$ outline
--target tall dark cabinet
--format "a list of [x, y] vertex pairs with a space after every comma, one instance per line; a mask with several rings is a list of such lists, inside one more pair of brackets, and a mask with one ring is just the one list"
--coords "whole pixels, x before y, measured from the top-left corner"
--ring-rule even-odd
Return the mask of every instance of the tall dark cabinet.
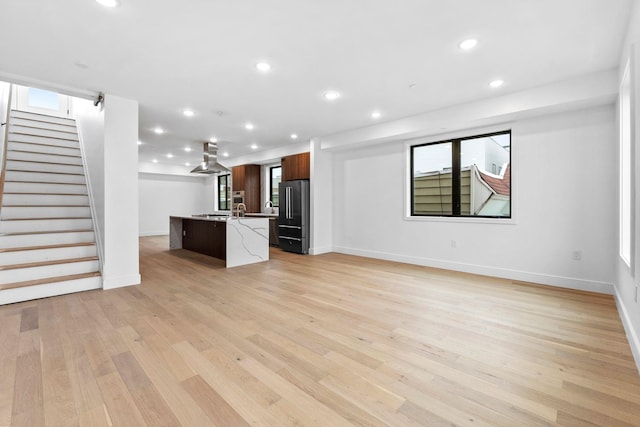
[[260, 193], [261, 189], [260, 188], [260, 165], [249, 164], [238, 166], [232, 168], [232, 191], [244, 191], [245, 202], [244, 202], [247, 208], [246, 212], [261, 212]]

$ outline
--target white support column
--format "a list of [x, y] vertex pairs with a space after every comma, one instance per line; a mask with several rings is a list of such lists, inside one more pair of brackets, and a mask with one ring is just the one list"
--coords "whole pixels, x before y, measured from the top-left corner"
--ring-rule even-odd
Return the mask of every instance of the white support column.
[[110, 95], [106, 95], [104, 103], [104, 242], [103, 288], [108, 289], [139, 284], [141, 280], [139, 271], [138, 214], [138, 102]]
[[333, 179], [333, 154], [327, 150], [320, 150], [321, 142], [319, 138], [315, 138], [310, 141], [310, 166], [311, 170], [310, 189], [310, 219], [311, 227], [310, 254], [316, 255], [333, 251], [333, 243], [332, 239], [333, 229], [333, 199], [332, 195]]

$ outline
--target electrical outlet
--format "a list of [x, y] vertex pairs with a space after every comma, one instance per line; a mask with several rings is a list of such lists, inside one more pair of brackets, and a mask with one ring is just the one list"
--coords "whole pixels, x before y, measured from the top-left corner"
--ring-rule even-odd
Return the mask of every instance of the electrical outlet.
[[572, 253], [572, 259], [576, 261], [580, 261], [582, 258], [582, 252], [579, 250], [574, 250]]
[[457, 246], [457, 242], [455, 240], [451, 240], [451, 248], [456, 248]]

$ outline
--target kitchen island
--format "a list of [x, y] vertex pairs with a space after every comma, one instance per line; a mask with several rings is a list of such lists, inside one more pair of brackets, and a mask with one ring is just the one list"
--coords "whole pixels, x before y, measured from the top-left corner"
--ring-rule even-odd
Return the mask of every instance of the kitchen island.
[[224, 260], [227, 268], [265, 261], [269, 261], [269, 219], [257, 217], [232, 217], [204, 215], [200, 216], [170, 216], [170, 249], [185, 249], [190, 250]]

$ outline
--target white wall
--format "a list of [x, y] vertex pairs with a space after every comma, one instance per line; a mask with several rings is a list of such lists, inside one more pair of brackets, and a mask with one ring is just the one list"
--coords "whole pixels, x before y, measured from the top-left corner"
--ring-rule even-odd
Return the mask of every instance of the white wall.
[[[5, 123], [7, 116], [7, 112], [10, 107], [9, 105], [10, 89], [11, 86], [10, 83], [0, 81], [0, 123]], [[0, 162], [3, 162], [2, 153], [4, 153], [5, 136], [6, 130], [4, 126], [0, 128]]]
[[138, 102], [111, 95], [106, 95], [104, 103], [104, 236], [103, 289], [140, 284], [138, 230], [138, 188], [136, 184], [138, 177]]
[[208, 213], [213, 211], [213, 187], [210, 183], [214, 178], [197, 176], [192, 177], [143, 173], [139, 173], [138, 177], [139, 199], [139, 235], [144, 236], [169, 234], [169, 216], [191, 215], [201, 213]]
[[[635, 235], [631, 242], [635, 249], [635, 255], [632, 261], [635, 271], [634, 278], [629, 269], [619, 256], [619, 240], [616, 240], [616, 245], [613, 253], [615, 257], [617, 270], [616, 291], [616, 300], [635, 358], [639, 371], [640, 369], [640, 304], [636, 298], [640, 272], [640, 173], [635, 172], [635, 184], [633, 189], [635, 196], [635, 205], [631, 216], [635, 218]], [[632, 135], [632, 150], [635, 154], [631, 169], [637, 171], [640, 164], [640, 118], [638, 112], [640, 108], [640, 2], [635, 1], [629, 23], [629, 30], [622, 51], [619, 67], [620, 73], [620, 81], [622, 81], [622, 74], [629, 58], [633, 57], [634, 62], [631, 76], [632, 98], [632, 103], [635, 103], [635, 114], [632, 110], [632, 115], [635, 119], [635, 131]], [[617, 227], [614, 234], [619, 238]], [[616, 206], [619, 206], [619, 201], [616, 196]], [[620, 190], [616, 182], [616, 192]], [[617, 137], [615, 145], [619, 148]], [[617, 163], [616, 171], [620, 170]]]
[[320, 150], [320, 140], [313, 139], [310, 144], [310, 170], [311, 174], [310, 185], [310, 221], [311, 225], [310, 236], [310, 254], [316, 255], [324, 253], [331, 252], [333, 243], [331, 230], [333, 229], [333, 205], [334, 201], [333, 158], [333, 153], [326, 150]]
[[87, 184], [91, 200], [92, 212], [96, 242], [100, 256], [101, 264], [104, 258], [104, 241], [105, 226], [104, 161], [104, 113], [102, 109], [94, 106], [92, 101], [73, 97], [73, 109], [80, 137], [80, 141], [85, 163]]
[[[396, 142], [336, 152], [333, 157], [333, 249], [341, 252], [542, 283], [612, 293], [614, 278], [615, 223], [616, 175], [614, 112], [613, 105], [543, 116], [495, 126], [494, 130], [512, 128], [512, 151], [515, 224], [505, 224], [433, 220], [404, 220], [406, 155], [405, 143]], [[582, 250], [582, 261], [572, 261], [573, 250]]]

